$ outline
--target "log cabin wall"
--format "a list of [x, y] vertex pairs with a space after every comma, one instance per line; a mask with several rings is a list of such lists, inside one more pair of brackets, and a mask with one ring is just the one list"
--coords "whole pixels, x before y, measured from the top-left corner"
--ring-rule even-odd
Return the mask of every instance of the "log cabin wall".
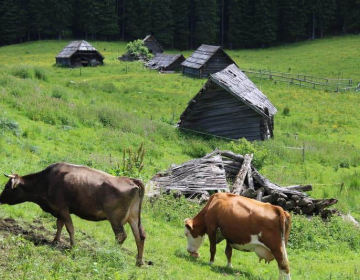
[[195, 97], [195, 102], [192, 102], [187, 111], [182, 115], [179, 126], [185, 128], [214, 135], [235, 139], [245, 138], [250, 141], [255, 140], [264, 140], [262, 123], [264, 117], [240, 100], [211, 81], [209, 81], [202, 92]]
[[219, 49], [205, 64], [202, 68], [201, 71], [201, 77], [205, 78], [209, 76], [211, 74], [216, 73], [224, 69], [228, 66], [234, 63], [226, 54], [222, 49]]

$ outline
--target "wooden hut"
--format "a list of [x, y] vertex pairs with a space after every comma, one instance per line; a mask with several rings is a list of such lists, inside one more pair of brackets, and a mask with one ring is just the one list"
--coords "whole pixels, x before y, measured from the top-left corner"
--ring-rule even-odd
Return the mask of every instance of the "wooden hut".
[[233, 139], [245, 138], [249, 140], [264, 140], [273, 137], [273, 118], [277, 111], [276, 109], [267, 98], [255, 85], [236, 65], [232, 64], [220, 72], [211, 75], [206, 83], [195, 97], [189, 102], [188, 106], [181, 116], [178, 126], [182, 128]]
[[226, 53], [220, 46], [215, 46], [207, 45], [203, 44], [188, 58], [182, 63], [183, 69], [183, 74], [189, 75], [201, 78], [207, 77], [211, 74], [218, 72], [222, 70], [231, 64], [236, 64]]
[[145, 45], [149, 50], [149, 52], [153, 54], [162, 53], [164, 52], [164, 49], [162, 47], [156, 40], [153, 35], [147, 35], [143, 40], [143, 41]]
[[76, 66], [96, 66], [100, 64], [103, 64], [104, 56], [91, 45], [87, 42], [83, 40], [79, 41], [73, 41], [64, 48], [56, 57], [56, 64], [73, 67]]
[[184, 60], [185, 62], [185, 57], [181, 54], [164, 54], [158, 53], [145, 65], [151, 69], [153, 69], [158, 70], [164, 72], [169, 72], [180, 71], [181, 69], [181, 64]]

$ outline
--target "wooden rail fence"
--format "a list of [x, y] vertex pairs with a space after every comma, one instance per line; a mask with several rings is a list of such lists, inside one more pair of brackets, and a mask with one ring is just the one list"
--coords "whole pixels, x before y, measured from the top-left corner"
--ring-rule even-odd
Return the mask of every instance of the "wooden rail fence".
[[252, 69], [242, 69], [242, 71], [248, 75], [258, 78], [274, 80], [274, 81], [283, 82], [309, 88], [331, 91], [340, 92], [353, 90], [358, 91], [360, 86], [353, 86], [353, 79], [336, 79], [319, 77], [315, 76], [311, 76], [303, 74], [296, 74], [286, 73], [268, 70]]

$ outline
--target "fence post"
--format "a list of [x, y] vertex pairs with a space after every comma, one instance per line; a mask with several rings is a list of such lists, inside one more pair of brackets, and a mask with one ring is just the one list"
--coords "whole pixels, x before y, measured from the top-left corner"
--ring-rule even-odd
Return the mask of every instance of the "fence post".
[[303, 164], [305, 161], [305, 142], [303, 142], [302, 152]]

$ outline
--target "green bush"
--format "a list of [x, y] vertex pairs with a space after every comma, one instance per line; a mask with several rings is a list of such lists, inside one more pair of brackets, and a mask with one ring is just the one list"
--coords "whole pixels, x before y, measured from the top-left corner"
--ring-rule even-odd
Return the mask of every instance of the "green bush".
[[3, 131], [11, 131], [14, 135], [19, 136], [20, 134], [20, 129], [19, 125], [16, 121], [12, 120], [2, 117], [0, 119], [0, 132]]
[[253, 160], [252, 162], [256, 168], [261, 168], [264, 164], [264, 162], [268, 156], [268, 150], [264, 147], [258, 142], [251, 142], [245, 139], [246, 138], [241, 138], [240, 140], [236, 141], [231, 141], [227, 148], [237, 154], [243, 154], [241, 155], [250, 154], [254, 154]]
[[151, 59], [153, 56], [149, 51], [142, 40], [138, 39], [128, 43], [126, 46], [126, 49], [127, 53], [135, 55], [138, 59], [139, 58]]

